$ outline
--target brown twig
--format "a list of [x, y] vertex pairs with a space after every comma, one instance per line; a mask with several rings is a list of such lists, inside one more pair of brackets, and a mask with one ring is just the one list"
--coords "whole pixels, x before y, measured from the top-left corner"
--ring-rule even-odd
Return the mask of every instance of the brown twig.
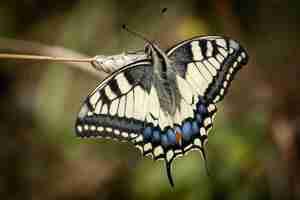
[[[0, 48], [1, 52], [6, 51], [5, 53], [0, 54], [0, 58], [11, 59], [37, 60], [50, 61], [56, 61], [65, 62], [68, 66], [77, 68], [84, 71], [96, 76], [101, 79], [108, 75], [106, 72], [97, 70], [91, 65], [95, 58], [91, 58], [83, 54], [64, 48], [56, 46], [50, 46], [46, 45], [36, 42], [31, 42], [20, 40], [11, 39], [5, 38], [0, 38]], [[6, 52], [21, 53], [17, 55], [10, 54]], [[23, 55], [25, 54], [37, 54], [35, 55]], [[48, 55], [46, 56], [38, 56], [40, 55]]]
[[12, 51], [13, 53], [0, 53], [0, 59], [25, 60], [35, 60], [53, 62], [63, 62], [67, 64], [72, 67], [78, 68], [95, 76], [102, 79], [111, 73], [132, 62], [143, 59], [147, 59], [147, 55], [144, 53], [123, 53], [110, 56], [98, 55], [93, 57], [89, 57], [77, 52], [61, 47], [44, 45], [39, 43], [20, 40], [9, 39], [5, 38], [0, 38], [0, 50], [2, 49], [6, 51]]

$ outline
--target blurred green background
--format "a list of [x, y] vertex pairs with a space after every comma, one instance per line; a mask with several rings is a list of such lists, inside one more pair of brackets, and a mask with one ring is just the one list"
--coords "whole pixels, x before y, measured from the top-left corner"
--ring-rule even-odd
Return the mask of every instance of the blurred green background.
[[[166, 176], [164, 163], [141, 158], [139, 152], [129, 144], [97, 139], [80, 139], [75, 137], [74, 124], [81, 102], [101, 81], [87, 73], [68, 67], [64, 64], [49, 64], [44, 62], [12, 61], [0, 60], [0, 170], [0, 199], [62, 199], [143, 199], [147, 200], [162, 199], [182, 200], [245, 199], [300, 199], [300, 92], [300, 58], [300, 0], [281, 1], [277, 0], [262, 1], [254, 0], [181, 0], [167, 1], [75, 0], [1, 0], [0, 5], [0, 39], [6, 38], [37, 42], [53, 46], [61, 46], [90, 56], [117, 54], [127, 50], [143, 49], [144, 42], [122, 30], [120, 25], [125, 24], [149, 38], [158, 41], [161, 47], [165, 49], [182, 40], [198, 35], [226, 35], [239, 41], [247, 49], [250, 56], [249, 64], [238, 73], [224, 101], [218, 105], [218, 113], [215, 119], [215, 125], [210, 135], [207, 147], [208, 161], [211, 177], [207, 176], [199, 152], [193, 152], [173, 163], [175, 188], [170, 187]], [[16, 52], [20, 53], [30, 47], [10, 43], [0, 44], [0, 52]], [[159, 13], [164, 6], [169, 9], [163, 16]]]

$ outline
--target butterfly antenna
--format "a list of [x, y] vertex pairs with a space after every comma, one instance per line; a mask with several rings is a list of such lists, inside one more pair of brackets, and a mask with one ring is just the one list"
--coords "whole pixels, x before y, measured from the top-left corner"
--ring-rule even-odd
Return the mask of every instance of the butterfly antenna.
[[129, 33], [147, 42], [151, 44], [152, 42], [144, 36], [141, 34], [128, 28], [128, 25], [127, 27], [124, 23], [122, 26], [122, 30], [123, 29]]
[[[125, 24], [122, 25], [122, 29], [123, 29], [129, 33], [151, 44], [152, 44], [152, 41], [151, 41], [141, 34], [128, 28], [129, 27]], [[168, 9], [165, 7], [161, 10], [161, 16], [165, 15], [164, 14]]]
[[162, 23], [164, 20], [163, 21], [164, 16], [168, 9], [169, 8], [165, 7], [161, 9], [159, 15], [159, 20], [154, 27], [156, 27], [155, 30], [157, 30], [153, 33], [155, 40], [157, 40], [159, 33], [160, 32], [161, 32]]
[[171, 162], [167, 162], [166, 160], [166, 167], [168, 179], [171, 186], [174, 187], [174, 183], [171, 172]]

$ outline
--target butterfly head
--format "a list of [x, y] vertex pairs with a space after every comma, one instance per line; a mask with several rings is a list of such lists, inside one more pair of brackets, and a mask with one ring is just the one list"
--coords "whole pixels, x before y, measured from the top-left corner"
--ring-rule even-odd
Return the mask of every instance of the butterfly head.
[[155, 42], [151, 41], [147, 41], [147, 43], [145, 45], [144, 50], [145, 52], [148, 56], [153, 57], [154, 55], [155, 54], [160, 56], [158, 57], [162, 57], [163, 54], [165, 54], [163, 51]]
[[158, 55], [164, 54], [164, 52], [159, 48], [157, 44], [155, 44], [155, 42], [148, 39], [146, 37], [139, 33], [130, 29], [124, 24], [123, 23], [122, 28], [125, 30], [130, 33], [146, 42], [146, 44], [144, 50], [146, 54], [150, 57], [153, 57], [155, 53], [156, 51]]
[[145, 44], [144, 50], [146, 54], [146, 55], [151, 56], [154, 50], [153, 45], [152, 43], [148, 42]]

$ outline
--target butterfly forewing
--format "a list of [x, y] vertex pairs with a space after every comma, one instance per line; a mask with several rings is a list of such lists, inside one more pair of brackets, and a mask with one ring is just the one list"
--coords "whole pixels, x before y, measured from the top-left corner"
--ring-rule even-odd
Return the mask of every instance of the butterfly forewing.
[[75, 127], [77, 135], [81, 137], [88, 137], [95, 136], [93, 137], [116, 138], [122, 140], [130, 140], [138, 136], [141, 132], [144, 126], [144, 120], [147, 113], [145, 103], [151, 87], [151, 71], [152, 69], [149, 61], [138, 61], [127, 66], [119, 70], [103, 81], [86, 99], [83, 104], [79, 113]]
[[236, 41], [224, 37], [216, 36], [208, 36], [204, 37], [196, 37], [182, 42], [168, 50], [167, 54], [178, 74], [190, 84], [191, 88], [204, 98], [208, 102], [212, 102], [216, 103], [223, 99], [231, 82], [233, 79], [234, 75], [241, 66], [246, 64], [248, 59], [247, 53], [245, 51]]

